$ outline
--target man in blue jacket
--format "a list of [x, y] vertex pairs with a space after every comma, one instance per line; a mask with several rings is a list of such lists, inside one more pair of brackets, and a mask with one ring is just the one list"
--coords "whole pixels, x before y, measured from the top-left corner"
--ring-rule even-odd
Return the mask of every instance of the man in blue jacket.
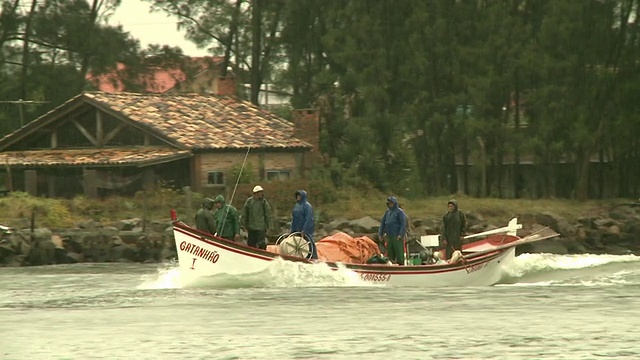
[[293, 208], [292, 213], [292, 221], [290, 231], [291, 233], [296, 232], [300, 232], [311, 244], [312, 259], [317, 259], [317, 253], [315, 243], [313, 239], [314, 229], [314, 218], [313, 207], [307, 200], [307, 192], [304, 190], [299, 190], [295, 193], [296, 199], [296, 203]]
[[406, 230], [406, 217], [404, 212], [398, 205], [397, 197], [391, 196], [387, 198], [387, 209], [382, 218], [378, 233], [379, 237], [382, 240], [385, 236], [387, 240], [387, 257], [393, 262], [399, 265], [404, 265], [404, 237]]

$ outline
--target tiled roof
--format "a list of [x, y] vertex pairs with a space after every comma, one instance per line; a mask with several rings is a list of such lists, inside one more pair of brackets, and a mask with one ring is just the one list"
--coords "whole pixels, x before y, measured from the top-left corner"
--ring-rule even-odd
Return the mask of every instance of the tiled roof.
[[149, 165], [171, 161], [191, 156], [190, 150], [182, 150], [169, 147], [135, 147], [133, 148], [102, 148], [66, 149], [55, 149], [20, 151], [0, 152], [0, 163], [7, 165], [32, 166], [56, 166], [60, 165], [71, 166], [102, 165]]
[[311, 145], [293, 136], [293, 124], [248, 102], [229, 97], [193, 94], [171, 95], [128, 93], [87, 92], [79, 95], [105, 111], [115, 112], [172, 141], [178, 146], [190, 149], [225, 149], [262, 148], [280, 149], [293, 148], [311, 148]]

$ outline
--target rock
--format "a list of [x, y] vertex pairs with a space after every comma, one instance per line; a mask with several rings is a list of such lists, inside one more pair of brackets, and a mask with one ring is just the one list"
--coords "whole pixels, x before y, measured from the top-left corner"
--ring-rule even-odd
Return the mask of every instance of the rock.
[[567, 249], [568, 253], [573, 254], [581, 254], [588, 253], [587, 247], [585, 246], [583, 242], [577, 240], [565, 239], [564, 238], [563, 242]]
[[167, 221], [151, 221], [150, 224], [150, 230], [153, 232], [161, 233], [169, 231], [173, 230], [172, 229], [171, 221], [169, 220], [165, 220]]
[[623, 205], [615, 207], [609, 211], [609, 216], [613, 219], [620, 221], [631, 219], [638, 219], [638, 214], [635, 208], [629, 205]]
[[88, 221], [84, 221], [78, 224], [78, 228], [82, 229], [91, 230], [95, 230], [101, 227], [103, 225], [102, 224], [96, 221], [92, 220], [86, 220]]
[[547, 226], [554, 230], [554, 231], [559, 232], [558, 224], [561, 219], [561, 217], [554, 213], [550, 212], [546, 212], [538, 214], [537, 214], [535, 218], [535, 222], [544, 226]]
[[62, 238], [58, 235], [52, 235], [51, 237], [51, 241], [56, 249], [64, 249], [64, 246]]
[[85, 258], [86, 257], [82, 254], [77, 253], [73, 252], [67, 252], [66, 255], [68, 262], [69, 263], [80, 263], [84, 262]]
[[605, 227], [609, 227], [615, 225], [616, 223], [613, 219], [607, 218], [600, 218], [594, 220], [593, 225], [597, 228]]
[[327, 223], [322, 227], [329, 233], [330, 233], [334, 230], [342, 230], [347, 227], [349, 226], [349, 220], [341, 217], [333, 220], [328, 223]]
[[119, 237], [123, 240], [123, 242], [130, 245], [137, 244], [144, 235], [144, 233], [137, 231], [122, 231], [119, 233]]
[[617, 255], [629, 255], [633, 253], [630, 249], [616, 245], [609, 245], [605, 247], [605, 252], [606, 254]]
[[29, 256], [32, 247], [30, 244], [23, 240], [20, 240], [18, 248], [18, 253], [23, 254], [21, 255]]
[[570, 253], [567, 247], [561, 240], [555, 239], [550, 239], [542, 241], [530, 243], [521, 245], [517, 247], [517, 253], [545, 253], [563, 255]]
[[111, 261], [122, 262], [133, 262], [137, 260], [137, 255], [136, 251], [134, 247], [126, 244], [120, 244], [122, 245], [115, 246], [110, 249], [109, 257]]
[[111, 239], [111, 245], [114, 246], [119, 246], [124, 244], [123, 240], [118, 236], [112, 236]]
[[32, 246], [29, 256], [27, 258], [28, 263], [31, 265], [50, 265], [56, 263], [55, 244], [49, 239], [44, 240], [40, 239], [35, 240]]
[[137, 227], [140, 227], [141, 223], [141, 219], [137, 218], [131, 218], [133, 219], [128, 219], [119, 221], [116, 225], [116, 228], [120, 231], [130, 231]]
[[367, 216], [362, 218], [355, 220], [349, 222], [349, 227], [352, 228], [355, 232], [362, 233], [366, 233], [377, 232], [380, 226], [380, 222], [376, 220], [369, 216]]

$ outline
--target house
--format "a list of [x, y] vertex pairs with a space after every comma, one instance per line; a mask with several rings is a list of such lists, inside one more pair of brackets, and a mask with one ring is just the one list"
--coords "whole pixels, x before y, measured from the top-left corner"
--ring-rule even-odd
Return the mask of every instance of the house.
[[240, 100], [234, 96], [236, 87], [234, 78], [220, 78], [218, 82], [218, 95], [184, 94], [157, 94], [93, 92], [84, 92], [17, 130], [0, 139], [0, 176], [4, 175], [7, 191], [25, 191], [35, 196], [68, 197], [83, 193], [90, 197], [133, 193], [150, 182], [163, 181], [176, 187], [189, 186], [198, 192], [214, 193], [234, 184], [233, 171], [243, 164], [250, 165], [261, 180], [302, 177], [305, 170], [319, 154], [319, 120], [317, 111], [310, 109], [293, 111], [293, 123], [285, 120], [248, 102]]

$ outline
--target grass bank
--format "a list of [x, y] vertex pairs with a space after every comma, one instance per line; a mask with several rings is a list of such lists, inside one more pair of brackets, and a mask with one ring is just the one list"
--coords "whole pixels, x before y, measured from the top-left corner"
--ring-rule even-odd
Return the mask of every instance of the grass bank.
[[[91, 199], [84, 197], [78, 197], [71, 199], [53, 199], [32, 197], [25, 193], [11, 193], [6, 197], [0, 199], [0, 224], [21, 227], [29, 226], [32, 214], [35, 220], [36, 227], [65, 228], [75, 227], [81, 222], [91, 220], [108, 224], [127, 218], [145, 218], [149, 220], [168, 220], [170, 209], [176, 209], [180, 217], [189, 222], [205, 196], [212, 196], [216, 194], [202, 194], [186, 191], [179, 191], [166, 188], [154, 188], [139, 193], [132, 197], [112, 197], [104, 199]], [[461, 209], [466, 212], [480, 215], [489, 222], [501, 223], [513, 216], [549, 211], [564, 217], [570, 221], [585, 216], [595, 215], [606, 209], [618, 204], [632, 202], [627, 199], [594, 200], [582, 202], [570, 200], [546, 199], [511, 199], [475, 198], [461, 195], [418, 199], [398, 197], [407, 212], [413, 219], [439, 217], [446, 211], [446, 203], [451, 198], [458, 200]], [[338, 190], [330, 188], [305, 184], [310, 191], [309, 200], [314, 206], [318, 220], [323, 221], [340, 217], [352, 219], [368, 216], [379, 218], [385, 209], [386, 195], [371, 189], [361, 190]], [[294, 188], [292, 184], [285, 189], [267, 189], [267, 197], [279, 217], [289, 216], [293, 202]], [[232, 203], [239, 209], [248, 195], [252, 184], [238, 189], [238, 194]]]

